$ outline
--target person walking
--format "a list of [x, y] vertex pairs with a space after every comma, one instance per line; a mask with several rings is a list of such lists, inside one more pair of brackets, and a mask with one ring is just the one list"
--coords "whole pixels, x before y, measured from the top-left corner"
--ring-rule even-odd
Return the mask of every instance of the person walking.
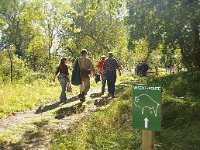
[[77, 57], [80, 69], [80, 75], [81, 81], [80, 90], [80, 94], [77, 96], [79, 97], [81, 102], [84, 102], [85, 100], [85, 95], [87, 95], [88, 90], [89, 92], [90, 86], [90, 75], [94, 75], [95, 73], [95, 71], [94, 66], [92, 62], [88, 57], [88, 51], [86, 49], [82, 49], [81, 54], [81, 55], [78, 59]]
[[146, 61], [142, 61], [141, 68], [141, 75], [142, 77], [146, 77], [147, 76], [147, 72], [149, 68], [149, 66]]
[[60, 102], [63, 102], [67, 100], [66, 94], [66, 90], [67, 84], [70, 80], [69, 81], [69, 76], [68, 67], [66, 63], [67, 63], [67, 58], [65, 57], [61, 59], [60, 62], [60, 63], [56, 69], [55, 75], [54, 78], [54, 82], [55, 80], [55, 79], [57, 76], [60, 83], [62, 90], [60, 96]]
[[116, 71], [117, 69], [119, 72], [120, 77], [121, 75], [121, 73], [119, 64], [115, 58], [113, 57], [113, 53], [111, 52], [108, 53], [108, 58], [106, 59], [104, 63], [103, 68], [104, 69], [106, 73], [106, 77], [108, 86], [108, 92], [111, 97], [112, 95], [112, 98], [116, 97], [114, 96], [115, 92], [115, 85], [117, 76]]
[[102, 84], [101, 90], [101, 94], [104, 95], [106, 83], [106, 77], [105, 73], [106, 73], [104, 69], [103, 68], [104, 63], [106, 58], [104, 54], [103, 56], [102, 54], [101, 59], [98, 63], [97, 67], [98, 69], [99, 74], [100, 72]]

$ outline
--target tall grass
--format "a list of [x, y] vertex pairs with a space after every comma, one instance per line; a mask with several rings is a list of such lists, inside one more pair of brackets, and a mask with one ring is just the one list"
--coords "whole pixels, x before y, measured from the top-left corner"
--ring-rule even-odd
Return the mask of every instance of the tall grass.
[[[74, 149], [87, 150], [87, 149], [110, 150], [114, 149], [117, 150], [122, 150], [126, 149], [131, 150], [137, 150], [141, 149], [141, 131], [132, 129], [131, 124], [131, 92], [131, 88], [127, 88], [121, 95], [118, 99], [112, 102], [106, 109], [98, 111], [79, 122], [71, 129], [67, 131], [62, 131], [55, 133], [52, 139], [54, 139], [52, 145], [51, 149], [56, 150]], [[196, 90], [195, 90], [188, 95], [187, 93], [189, 89], [184, 88], [184, 93], [183, 92], [179, 98], [179, 88], [183, 88], [182, 86], [185, 86], [185, 83], [192, 84], [196, 85], [200, 80], [191, 80], [196, 77], [191, 75], [196, 75], [199, 73], [182, 73], [184, 74], [171, 75], [164, 77], [162, 77], [151, 80], [151, 84], [159, 84], [163, 85], [162, 108], [162, 130], [158, 132], [155, 132], [155, 139], [154, 150], [199, 150], [200, 145], [199, 140], [200, 142], [200, 131], [199, 127], [200, 123], [200, 102], [195, 98], [198, 94]], [[181, 87], [177, 88], [170, 88], [167, 86], [176, 86], [177, 83]], [[170, 78], [167, 82], [165, 80]], [[178, 83], [175, 81], [180, 80]], [[191, 82], [186, 82], [188, 80]]]
[[[52, 149], [56, 150], [77, 149], [81, 150], [92, 149], [99, 149], [97, 150], [105, 149], [109, 150], [113, 149], [117, 150], [132, 149], [139, 149], [141, 144], [140, 135], [140, 131], [132, 129], [131, 124], [131, 105], [130, 101], [123, 100], [121, 96], [120, 100], [113, 101], [108, 108], [95, 113], [92, 115], [88, 116], [74, 126], [73, 130], [66, 131], [62, 131], [54, 134], [53, 141]], [[122, 96], [125, 98], [128, 96]]]
[[1, 98], [0, 105], [0, 118], [6, 115], [7, 114], [17, 111], [20, 111], [28, 109], [42, 104], [48, 101], [52, 101], [53, 100], [58, 99], [58, 97], [60, 89], [59, 85], [53, 85], [53, 86], [48, 83], [48, 81], [44, 80], [37, 80], [31, 84], [27, 84], [17, 83], [8, 84], [4, 86], [0, 89], [0, 100]]
[[[0, 90], [0, 118], [14, 112], [30, 109], [36, 106], [39, 106], [47, 102], [59, 101], [59, 98], [61, 90], [60, 84], [59, 84], [57, 80], [55, 83], [50, 81], [49, 79], [36, 79], [36, 80], [28, 82], [20, 81], [14, 83], [10, 83], [2, 86]], [[78, 87], [73, 86], [73, 93], [68, 93], [67, 91], [67, 97], [73, 94], [78, 93]]]

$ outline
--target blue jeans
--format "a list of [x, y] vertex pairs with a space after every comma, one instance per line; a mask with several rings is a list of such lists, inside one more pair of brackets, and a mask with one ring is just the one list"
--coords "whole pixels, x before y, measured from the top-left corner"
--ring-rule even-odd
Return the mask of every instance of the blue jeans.
[[108, 93], [113, 96], [114, 96], [115, 92], [115, 88], [116, 78], [116, 71], [106, 71], [106, 76], [108, 87]]
[[67, 77], [65, 76], [59, 75], [58, 78], [59, 81], [62, 89], [60, 96], [60, 100], [63, 101], [67, 100], [66, 95], [66, 91], [67, 81]]

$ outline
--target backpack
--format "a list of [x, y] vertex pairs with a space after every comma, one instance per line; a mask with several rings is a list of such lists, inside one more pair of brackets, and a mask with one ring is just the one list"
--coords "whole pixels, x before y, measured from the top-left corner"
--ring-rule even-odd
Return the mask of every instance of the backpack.
[[71, 84], [74, 85], [81, 85], [80, 69], [79, 63], [77, 58], [73, 67], [71, 80]]

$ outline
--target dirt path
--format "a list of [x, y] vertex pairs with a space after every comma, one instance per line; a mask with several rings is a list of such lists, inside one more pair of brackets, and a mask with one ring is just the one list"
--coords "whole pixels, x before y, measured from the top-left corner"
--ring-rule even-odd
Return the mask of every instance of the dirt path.
[[[94, 111], [99, 107], [106, 105], [113, 99], [107, 96], [102, 96], [98, 93], [100, 93], [100, 88], [91, 89], [86, 98], [86, 102], [80, 103], [79, 99], [75, 96], [70, 97], [66, 103], [61, 103], [57, 101], [53, 103], [49, 103], [29, 111], [19, 112], [6, 118], [0, 119], [0, 150], [44, 150], [48, 149], [48, 147], [51, 141], [51, 137], [52, 133], [56, 133], [59, 130], [70, 130], [74, 123], [78, 121], [85, 116], [90, 114]], [[116, 92], [118, 93], [122, 91], [130, 82], [122, 82], [117, 85]]]

